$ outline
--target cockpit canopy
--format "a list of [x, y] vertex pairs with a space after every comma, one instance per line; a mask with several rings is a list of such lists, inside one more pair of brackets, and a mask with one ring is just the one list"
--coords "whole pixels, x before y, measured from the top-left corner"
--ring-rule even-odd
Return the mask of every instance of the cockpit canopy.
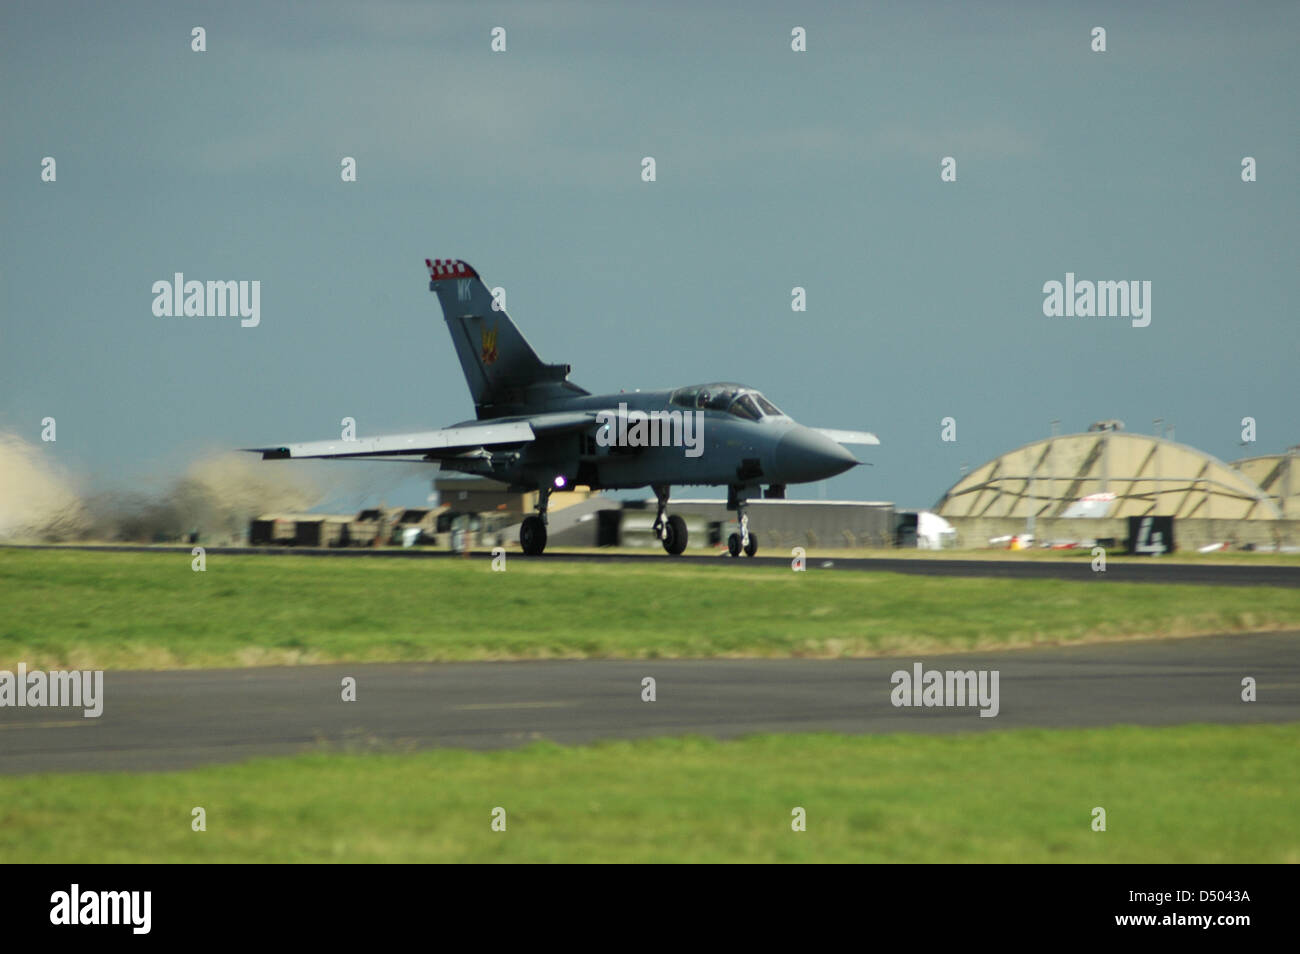
[[781, 411], [756, 390], [739, 384], [722, 382], [680, 388], [672, 393], [670, 401], [673, 405], [692, 409], [723, 411], [748, 420], [757, 421], [764, 417], [785, 417]]

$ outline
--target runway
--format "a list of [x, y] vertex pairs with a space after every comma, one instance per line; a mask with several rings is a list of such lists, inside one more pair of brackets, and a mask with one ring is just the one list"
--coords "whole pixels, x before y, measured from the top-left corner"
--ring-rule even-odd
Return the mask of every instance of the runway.
[[[1284, 633], [1130, 642], [956, 655], [849, 660], [565, 661], [432, 664], [368, 664], [157, 672], [105, 672], [103, 716], [87, 720], [75, 709], [0, 708], [0, 773], [165, 770], [316, 750], [380, 749], [395, 750], [436, 746], [494, 750], [542, 739], [565, 743], [692, 733], [724, 738], [764, 732], [925, 733], [1140, 724], [1283, 722], [1300, 720], [1300, 630]], [[999, 715], [981, 718], [978, 708], [896, 708], [890, 701], [892, 673], [920, 661], [926, 669], [999, 671]], [[356, 702], [342, 702], [341, 682], [347, 675], [356, 678]], [[1258, 701], [1242, 702], [1242, 678], [1256, 679]], [[644, 677], [656, 680], [656, 701], [642, 701]]]
[[[940, 576], [1071, 580], [1102, 584], [1112, 582], [1211, 585], [1300, 587], [1300, 565], [1180, 563], [1158, 559], [1110, 561], [1105, 572], [1093, 572], [1090, 559], [1032, 560], [1001, 559], [859, 558], [820, 557], [807, 559], [807, 570], [868, 571]], [[712, 554], [685, 554], [672, 558], [661, 552], [630, 554], [549, 552], [540, 557], [526, 557], [512, 551], [510, 559], [579, 563], [664, 564], [668, 562], [705, 567], [764, 566], [790, 568], [791, 558], [783, 555], [736, 559]], [[446, 551], [417, 548], [403, 549], [262, 547], [206, 547], [206, 556], [301, 556], [366, 559], [491, 559], [490, 550], [480, 549], [466, 557]], [[6, 545], [4, 549], [44, 549], [119, 552], [190, 553], [191, 547], [176, 547], [107, 544], [101, 545]]]

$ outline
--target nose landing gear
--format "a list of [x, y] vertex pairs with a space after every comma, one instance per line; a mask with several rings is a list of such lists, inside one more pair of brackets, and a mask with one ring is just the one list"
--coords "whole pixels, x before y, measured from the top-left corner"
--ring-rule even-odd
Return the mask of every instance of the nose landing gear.
[[728, 548], [729, 552], [732, 557], [739, 557], [742, 552], [747, 556], [751, 557], [755, 556], [757, 549], [756, 535], [752, 533], [748, 535], [748, 543], [742, 543], [742, 536], [738, 533], [732, 533], [728, 539]]
[[743, 488], [733, 489], [734, 496], [730, 502], [734, 502], [737, 511], [740, 528], [740, 532], [731, 534], [728, 538], [728, 551], [732, 557], [739, 557], [742, 551], [746, 556], [753, 557], [757, 551], [757, 544], [756, 535], [750, 532], [748, 528], [747, 497], [744, 493]]

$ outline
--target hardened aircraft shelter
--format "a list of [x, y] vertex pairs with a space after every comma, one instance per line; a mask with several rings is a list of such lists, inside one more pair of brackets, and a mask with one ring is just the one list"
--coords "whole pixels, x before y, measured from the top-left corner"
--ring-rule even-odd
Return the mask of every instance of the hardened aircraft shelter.
[[[1287, 454], [1229, 465], [1195, 448], [1154, 436], [1123, 432], [1120, 422], [1108, 421], [1093, 425], [1088, 432], [1051, 437], [1024, 445], [983, 464], [963, 476], [940, 500], [934, 510], [955, 525], [965, 546], [980, 546], [1001, 535], [1033, 532], [1038, 541], [1123, 539], [1128, 533], [1129, 517], [1172, 517], [1179, 524], [1179, 548], [1210, 546], [1214, 544], [1272, 546], [1300, 543], [1300, 530]], [[1269, 477], [1273, 491], [1259, 484], [1257, 475]]]

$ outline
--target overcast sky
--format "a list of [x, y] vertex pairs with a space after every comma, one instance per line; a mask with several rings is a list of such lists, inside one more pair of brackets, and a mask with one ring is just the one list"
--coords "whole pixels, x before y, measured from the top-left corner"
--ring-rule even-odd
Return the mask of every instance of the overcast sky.
[[[0, 427], [39, 442], [42, 417], [57, 418], [57, 442], [43, 448], [65, 468], [119, 488], [147, 483], [214, 449], [338, 437], [341, 417], [355, 417], [360, 435], [443, 426], [474, 412], [421, 260], [462, 257], [507, 291], [509, 313], [545, 360], [572, 364], [572, 380], [594, 392], [740, 379], [805, 424], [875, 430], [882, 446], [858, 449], [873, 465], [829, 481], [828, 495], [928, 506], [970, 467], [1031, 440], [1112, 417], [1148, 433], [1155, 417], [1177, 425], [1177, 439], [1229, 460], [1300, 443], [1300, 338], [1296, 310], [1299, 3], [652, 3], [242, 3], [5, 3], [0, 9], [3, 255], [0, 276]], [[261, 281], [261, 322], [154, 317], [152, 285], [178, 272], [188, 279]], [[1150, 326], [1114, 318], [1045, 318], [1043, 284], [1081, 279], [1151, 281]], [[420, 503], [427, 487], [417, 465], [338, 463], [333, 468], [388, 468], [369, 491], [396, 503]], [[1258, 444], [1240, 448], [1242, 417], [1258, 419]], [[807, 312], [791, 311], [792, 287], [807, 288]], [[940, 420], [956, 418], [957, 442], [941, 442]], [[341, 181], [342, 157], [357, 159], [357, 182]], [[791, 51], [792, 28], [806, 29], [807, 52]], [[191, 51], [192, 28], [205, 28], [207, 52]], [[657, 182], [641, 181], [644, 156], [656, 159]], [[1241, 181], [1245, 156], [1256, 159], [1258, 182]], [[506, 52], [491, 51], [493, 27], [506, 29]], [[42, 182], [42, 158], [55, 158], [57, 181]], [[945, 156], [956, 159], [956, 182], [940, 181]], [[1092, 51], [1096, 26], [1106, 28], [1106, 52]]]

